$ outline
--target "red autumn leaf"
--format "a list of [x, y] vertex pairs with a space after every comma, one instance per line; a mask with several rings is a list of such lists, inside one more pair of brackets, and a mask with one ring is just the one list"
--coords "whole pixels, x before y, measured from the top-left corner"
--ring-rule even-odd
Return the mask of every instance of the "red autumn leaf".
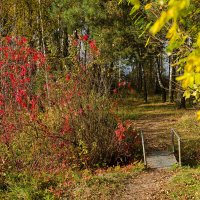
[[65, 79], [67, 83], [70, 79], [71, 77], [71, 75], [70, 74], [67, 74]]
[[97, 51], [98, 49], [96, 45], [96, 41], [94, 40], [90, 40], [89, 43], [90, 47], [93, 51]]
[[81, 107], [78, 112], [80, 115], [84, 114], [84, 111]]
[[20, 76], [25, 76], [27, 72], [27, 70], [25, 66], [21, 66], [21, 69]]
[[4, 62], [2, 61], [0, 61], [0, 68], [3, 66]]
[[73, 40], [72, 43], [73, 46], [78, 46], [78, 41], [77, 40]]
[[26, 44], [27, 43], [27, 39], [24, 37], [22, 37], [21, 40], [21, 44]]
[[114, 89], [113, 92], [115, 95], [117, 93], [117, 89]]
[[5, 113], [5, 111], [1, 109], [0, 112], [0, 116], [4, 115]]
[[4, 102], [0, 100], [0, 106], [4, 105]]
[[10, 43], [12, 40], [12, 36], [7, 36], [5, 37], [7, 42]]
[[33, 57], [34, 62], [35, 61], [38, 61], [39, 59], [39, 54], [37, 53], [35, 53]]
[[84, 41], [88, 41], [89, 37], [88, 33], [87, 35], [86, 33], [84, 36], [83, 34], [82, 40]]

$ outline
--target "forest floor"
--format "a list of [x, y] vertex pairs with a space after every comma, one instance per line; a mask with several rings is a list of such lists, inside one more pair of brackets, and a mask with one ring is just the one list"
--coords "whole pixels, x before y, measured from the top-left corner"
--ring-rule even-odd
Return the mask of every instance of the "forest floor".
[[[182, 137], [186, 138], [189, 137], [195, 138], [200, 136], [195, 133], [191, 135], [185, 134], [185, 129], [187, 129], [187, 120], [189, 115], [190, 120], [193, 116], [193, 120], [190, 121], [194, 122], [199, 130], [198, 122], [195, 120], [195, 109], [181, 110], [176, 110], [174, 104], [166, 103], [158, 103], [138, 104], [132, 100], [128, 103], [121, 103], [122, 107], [119, 111], [120, 115], [125, 118], [130, 118], [134, 119], [136, 129], [142, 129], [144, 133], [145, 137], [146, 145], [147, 152], [154, 151], [161, 151], [165, 150], [170, 151], [171, 142], [171, 138], [170, 129], [175, 128], [178, 132], [180, 131]], [[172, 180], [176, 175], [175, 174], [179, 172], [173, 169], [173, 167], [168, 169], [152, 169], [146, 170], [140, 173], [137, 177], [130, 180], [129, 184], [127, 184], [123, 193], [117, 199], [128, 200], [137, 200], [156, 199], [174, 199], [170, 193], [167, 186]], [[183, 124], [186, 126], [184, 128]]]
[[[146, 200], [155, 199], [157, 200], [164, 199], [167, 192], [167, 190], [165, 190], [165, 185], [173, 175], [173, 171], [172, 170], [160, 169], [153, 169], [155, 170], [150, 170], [141, 172], [137, 177], [138, 178], [133, 178], [126, 187], [126, 189], [120, 199], [123, 200]], [[162, 198], [160, 197], [163, 196]]]

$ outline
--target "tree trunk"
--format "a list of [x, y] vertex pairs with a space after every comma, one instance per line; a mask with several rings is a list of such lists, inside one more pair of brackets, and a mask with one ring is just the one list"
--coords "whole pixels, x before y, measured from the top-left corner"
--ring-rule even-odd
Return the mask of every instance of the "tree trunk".
[[[177, 94], [176, 105], [178, 109], [186, 109], [186, 100], [184, 96], [183, 97], [184, 92], [180, 82], [179, 83], [177, 87], [178, 91]], [[183, 72], [184, 71], [179, 71], [179, 75], [178, 73], [179, 77]]]
[[64, 34], [63, 45], [63, 56], [66, 57], [68, 56], [68, 49], [69, 45], [68, 38], [68, 30], [66, 26], [64, 29], [63, 36]]
[[162, 60], [161, 59], [163, 58], [158, 58], [156, 59], [157, 63], [157, 75], [159, 86], [161, 87], [162, 91], [162, 102], [166, 102], [166, 89], [165, 89], [161, 75], [161, 71], [160, 67], [161, 69], [161, 64]]
[[155, 94], [160, 94], [160, 90], [161, 92], [160, 87], [158, 81], [158, 79], [156, 75], [155, 80], [154, 93]]
[[171, 66], [171, 59], [169, 56], [169, 100], [170, 102], [174, 102], [174, 96], [175, 84], [175, 80], [176, 68]]
[[178, 91], [177, 96], [176, 105], [178, 109], [186, 109], [186, 101], [184, 95], [183, 97], [183, 92], [182, 91]]
[[147, 90], [146, 77], [145, 71], [143, 67], [140, 68], [142, 68], [143, 80], [143, 87], [144, 85], [143, 92], [144, 97], [143, 95], [145, 103], [149, 102], [148, 101], [148, 95]]
[[141, 93], [143, 85], [143, 74], [141, 64], [138, 64], [137, 69], [137, 90], [140, 94]]
[[[41, 35], [42, 47], [42, 51], [44, 55], [45, 57], [46, 55], [46, 48], [44, 38], [44, 25], [42, 15], [42, 9], [41, 0], [38, 0], [39, 8], [39, 17], [40, 25]], [[49, 82], [47, 69], [47, 65], [45, 63], [45, 75], [46, 89], [47, 97], [49, 105], [51, 104], [49, 102], [50, 98], [49, 100], [50, 95], [49, 86]]]

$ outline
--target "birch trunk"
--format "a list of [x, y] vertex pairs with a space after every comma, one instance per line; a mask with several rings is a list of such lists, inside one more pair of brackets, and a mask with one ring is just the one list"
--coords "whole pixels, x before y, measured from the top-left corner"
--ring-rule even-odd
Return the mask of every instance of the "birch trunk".
[[[46, 55], [46, 51], [44, 37], [44, 26], [42, 16], [41, 0], [38, 0], [39, 8], [39, 19], [40, 23], [41, 35], [42, 47], [42, 51], [45, 57]], [[47, 66], [45, 63], [45, 77], [46, 87], [46, 91], [47, 95], [48, 103], [50, 106], [50, 101], [49, 103], [50, 97], [49, 85], [48, 74], [47, 70]]]

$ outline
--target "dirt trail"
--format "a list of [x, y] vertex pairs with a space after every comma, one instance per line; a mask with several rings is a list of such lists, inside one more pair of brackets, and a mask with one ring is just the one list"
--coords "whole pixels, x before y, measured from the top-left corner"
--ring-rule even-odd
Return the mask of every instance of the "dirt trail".
[[[143, 130], [146, 138], [147, 151], [156, 150], [166, 150], [169, 148], [171, 139], [170, 130], [178, 120], [176, 116], [172, 113], [168, 112], [159, 113], [159, 110], [148, 110], [145, 114], [139, 117], [135, 122], [135, 127]], [[130, 181], [121, 197], [116, 199], [127, 200], [156, 200], [165, 199], [162, 194], [165, 193], [164, 186], [173, 175], [172, 171], [168, 169], [155, 169], [153, 170], [149, 170], [145, 171], [140, 174], [135, 178]]]
[[143, 172], [136, 178], [132, 180], [131, 181], [127, 186], [125, 192], [124, 190], [124, 195], [120, 198], [118, 199], [125, 200], [162, 200], [166, 198], [160, 196], [167, 192], [164, 190], [164, 186], [167, 181], [172, 177], [172, 172], [167, 170], [160, 170], [156, 169], [158, 170], [147, 171]]
[[148, 112], [146, 116], [142, 116], [137, 120], [135, 120], [135, 127], [138, 129], [144, 130], [143, 131], [145, 135], [146, 147], [148, 151], [155, 150], [167, 150], [171, 144], [171, 136], [170, 129], [174, 127], [178, 120], [175, 115], [174, 115], [167, 113], [156, 113], [156, 111], [150, 111], [152, 112]]

